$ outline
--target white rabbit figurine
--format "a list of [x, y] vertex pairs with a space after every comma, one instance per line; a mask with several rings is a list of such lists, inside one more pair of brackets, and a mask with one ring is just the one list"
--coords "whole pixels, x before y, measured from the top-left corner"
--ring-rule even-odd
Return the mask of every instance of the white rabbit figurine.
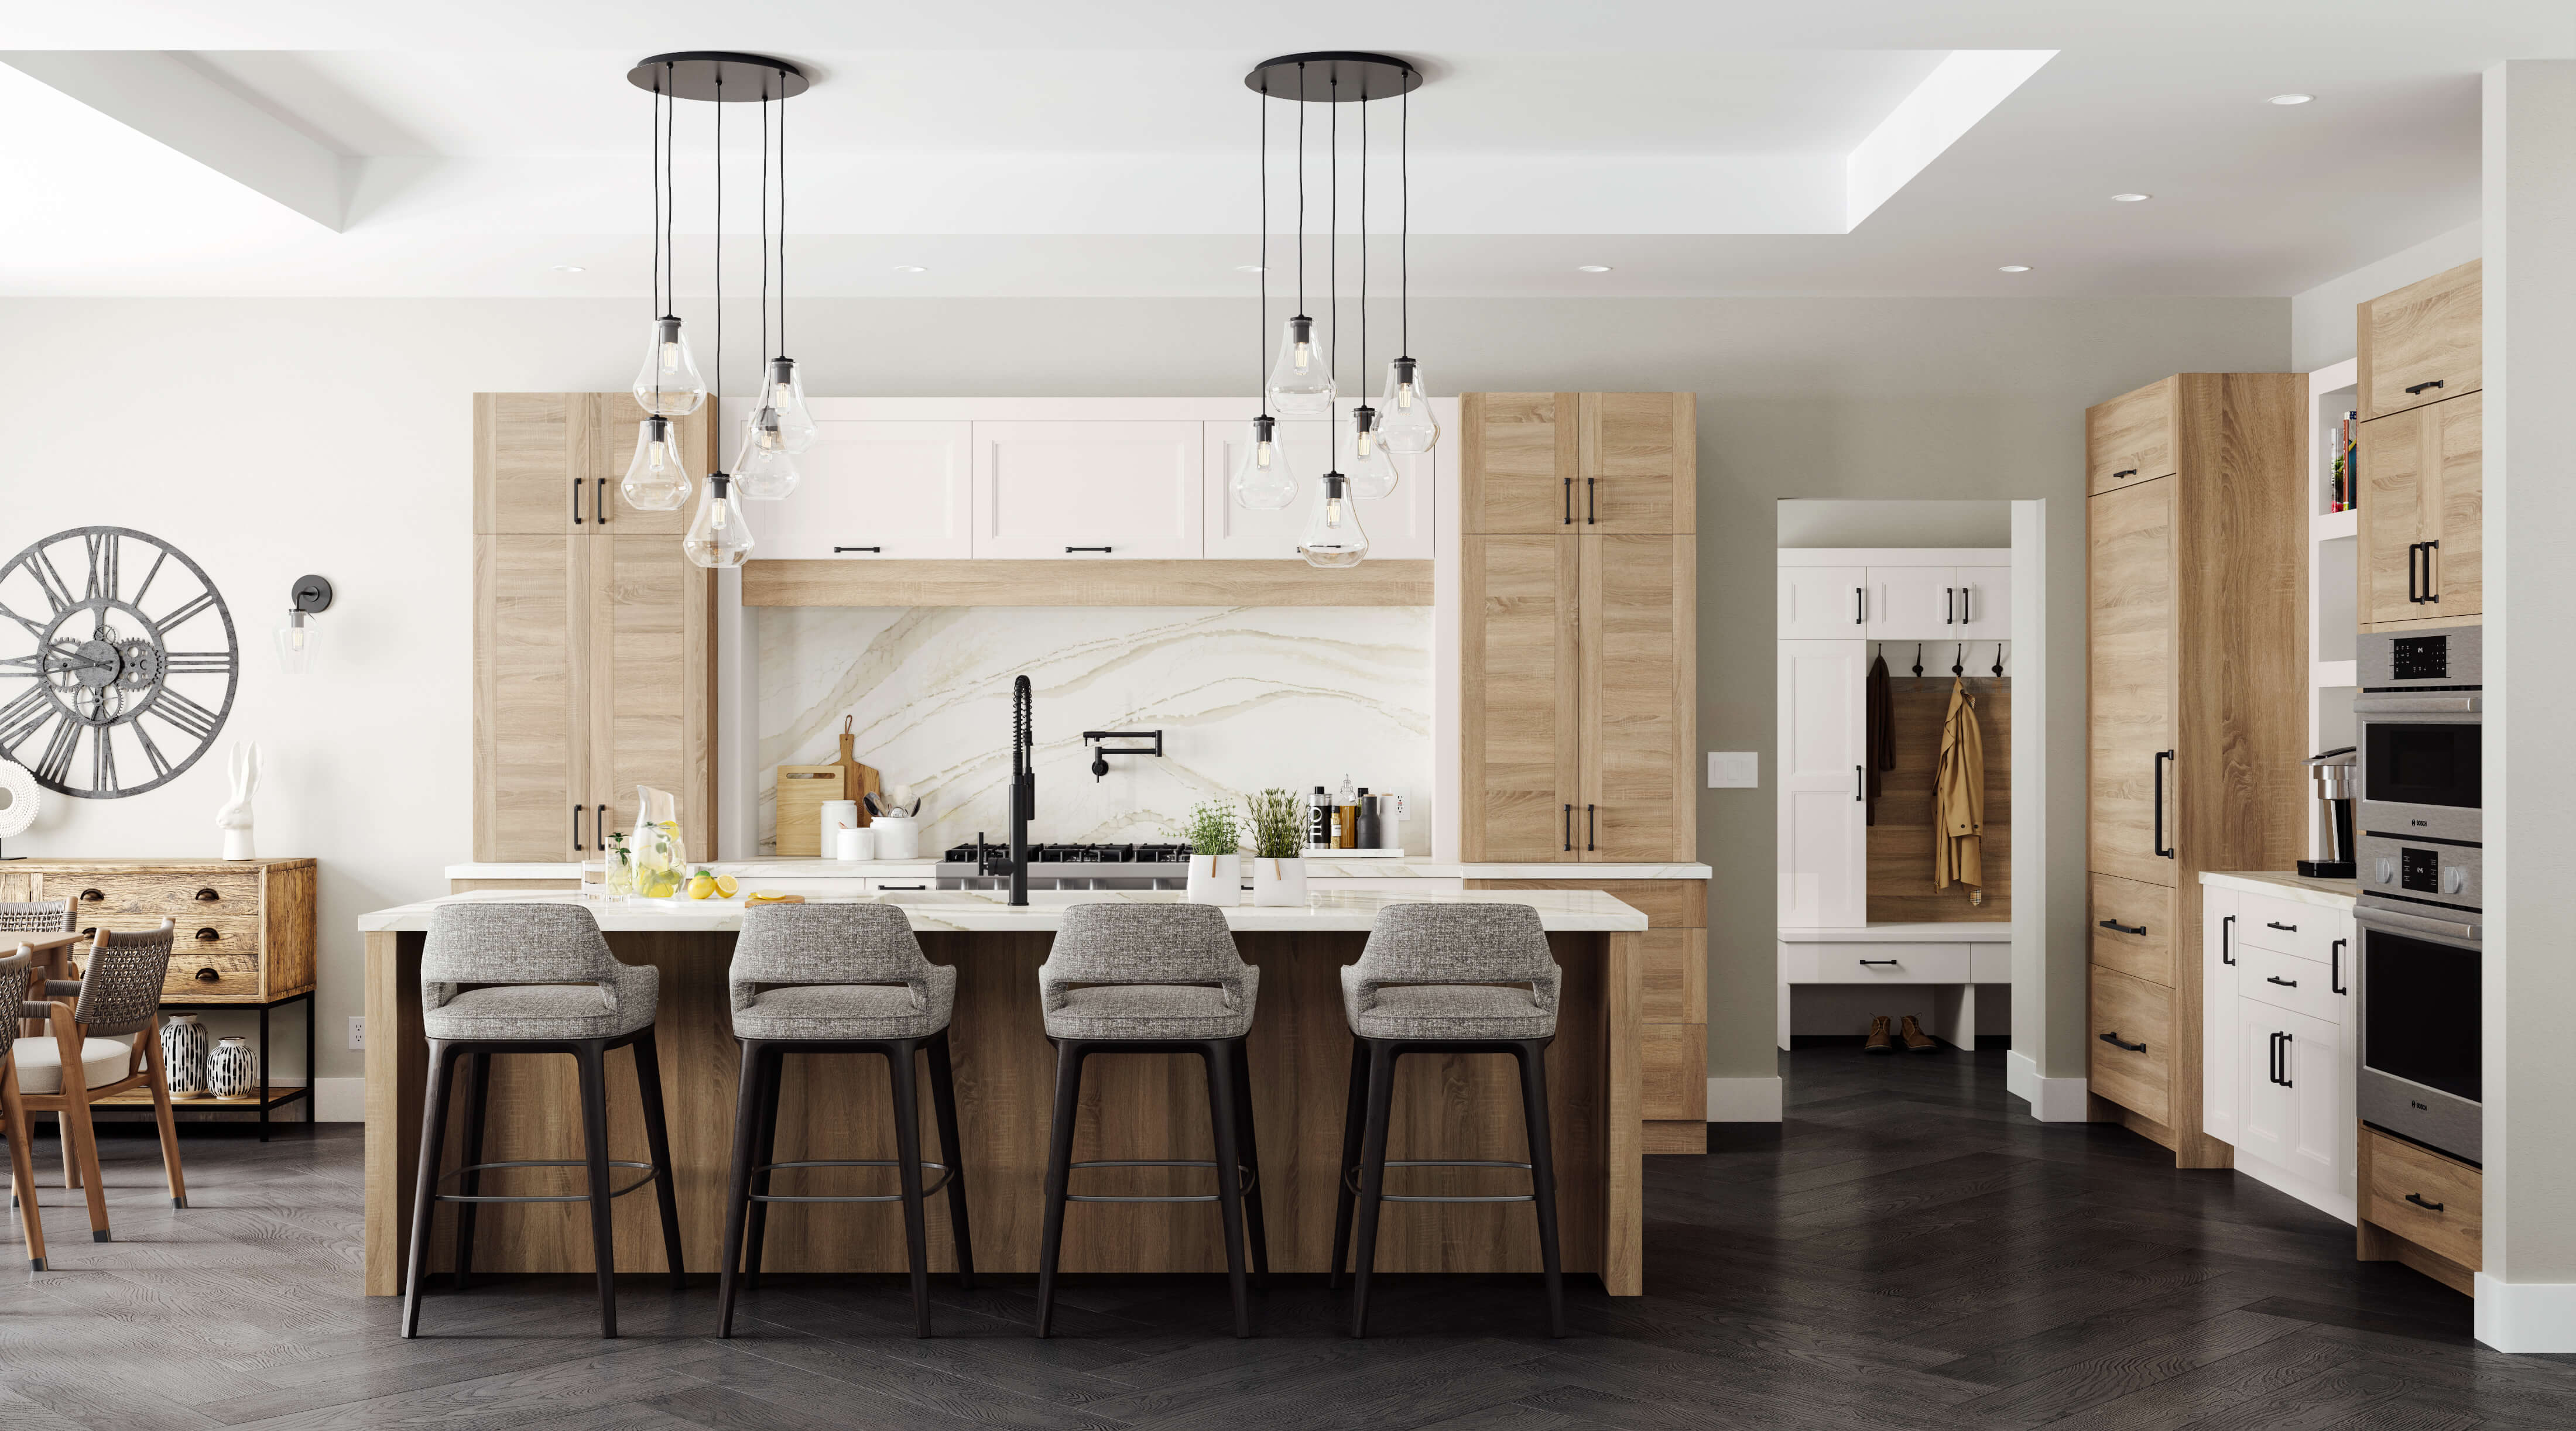
[[224, 832], [222, 857], [226, 860], [249, 860], [254, 858], [251, 802], [258, 775], [258, 750], [255, 743], [235, 743], [228, 760], [233, 798], [218, 811], [215, 823]]

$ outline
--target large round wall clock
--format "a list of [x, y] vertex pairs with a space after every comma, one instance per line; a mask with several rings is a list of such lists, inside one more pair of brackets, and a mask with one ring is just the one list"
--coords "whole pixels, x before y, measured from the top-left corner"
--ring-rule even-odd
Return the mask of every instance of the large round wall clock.
[[203, 570], [182, 552], [145, 533], [114, 526], [66, 530], [37, 541], [0, 568], [0, 754], [31, 770], [44, 787], [76, 798], [113, 799], [156, 789], [185, 771], [210, 747], [229, 714], [239, 673], [238, 646], [228, 608]]

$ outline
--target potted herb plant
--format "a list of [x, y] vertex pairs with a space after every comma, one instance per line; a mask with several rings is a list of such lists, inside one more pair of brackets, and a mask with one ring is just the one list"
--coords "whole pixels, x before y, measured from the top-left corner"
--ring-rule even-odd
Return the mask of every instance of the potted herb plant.
[[1186, 897], [1189, 903], [1227, 906], [1241, 903], [1240, 837], [1238, 823], [1230, 802], [1202, 802], [1192, 809], [1183, 834], [1191, 849]]
[[1305, 810], [1295, 792], [1275, 786], [1249, 798], [1253, 838], [1254, 902], [1256, 906], [1295, 906], [1307, 903], [1306, 873], [1302, 857], [1306, 829]]

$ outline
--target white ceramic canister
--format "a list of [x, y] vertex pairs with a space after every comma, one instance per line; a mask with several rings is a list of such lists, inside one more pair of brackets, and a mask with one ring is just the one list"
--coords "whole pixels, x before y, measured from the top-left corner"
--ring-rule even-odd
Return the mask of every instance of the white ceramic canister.
[[209, 1096], [221, 1099], [247, 1099], [256, 1097], [259, 1085], [259, 1068], [256, 1056], [246, 1039], [240, 1036], [225, 1036], [218, 1041], [207, 1059], [206, 1090]]
[[1190, 858], [1185, 899], [1189, 903], [1232, 907], [1240, 904], [1242, 891], [1240, 861], [1238, 852], [1212, 855], [1193, 854]]
[[842, 828], [835, 832], [836, 845], [832, 857], [844, 862], [869, 861], [876, 858], [876, 829], [872, 828]]
[[919, 853], [919, 823], [916, 818], [881, 814], [871, 827], [876, 836], [875, 859], [887, 861], [916, 859]]
[[1307, 886], [1305, 865], [1302, 858], [1273, 859], [1256, 857], [1252, 862], [1254, 901], [1255, 906], [1297, 906], [1307, 904]]
[[825, 801], [820, 805], [817, 852], [822, 858], [836, 858], [838, 830], [860, 826], [858, 802], [851, 800]]

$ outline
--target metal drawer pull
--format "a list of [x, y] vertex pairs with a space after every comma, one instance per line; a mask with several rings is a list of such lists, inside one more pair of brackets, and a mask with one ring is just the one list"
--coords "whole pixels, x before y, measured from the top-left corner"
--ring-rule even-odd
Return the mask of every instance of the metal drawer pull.
[[219, 931], [211, 927], [202, 927], [195, 932], [194, 938], [200, 941], [209, 942], [219, 941], [222, 937]]
[[882, 553], [882, 547], [874, 545], [868, 546], [843, 546], [837, 545], [832, 548], [834, 553], [857, 552]]
[[928, 886], [921, 884], [907, 884], [903, 885], [889, 884], [884, 884], [877, 887], [880, 891], [893, 890], [926, 890]]
[[1064, 549], [1066, 553], [1089, 552], [1110, 553], [1113, 549], [1109, 546], [1104, 545], [1100, 546], [1068, 546]]
[[2332, 992], [2339, 995], [2348, 995], [2349, 991], [2343, 982], [2340, 970], [2340, 957], [2342, 949], [2348, 944], [2348, 940], [2339, 938], [2332, 942], [2330, 950], [2330, 987]]
[[2221, 956], [2223, 964], [2232, 966], [2237, 963], [2232, 954], [2232, 927], [2238, 916], [2230, 915], [2222, 918], [2221, 937]]
[[105, 898], [103, 892], [95, 888], [87, 888], [81, 891], [80, 899], [84, 901], [101, 901]]
[[2126, 926], [2119, 923], [2114, 919], [2106, 919], [2099, 922], [2099, 927], [2125, 934], [2142, 936], [2148, 933], [2146, 926]]
[[2139, 469], [2134, 467], [2129, 469], [2115, 471], [2110, 474], [2115, 480], [2136, 475]]
[[1878, 965], [1895, 966], [1899, 964], [1898, 959], [1891, 958], [1887, 959], [1861, 959], [1857, 962], [1863, 966]]
[[2444, 387], [2445, 380], [2432, 380], [2406, 387], [2404, 391], [2409, 395], [2418, 395], [2425, 390]]
[[219, 972], [211, 967], [203, 967], [196, 971], [194, 978], [200, 982], [217, 982], [221, 979]]
[[2292, 988], [2298, 987], [2298, 981], [2286, 980], [2276, 976], [2267, 976], [2266, 981], [2275, 985]]
[[2443, 1211], [2445, 1207], [2444, 1203], [2429, 1202], [2416, 1193], [2410, 1192], [2405, 1196], [2405, 1201], [2425, 1209], [2437, 1212]]
[[2099, 1035], [2100, 1039], [2126, 1051], [2144, 1052], [2148, 1049], [2145, 1043], [2129, 1043], [2120, 1039], [2115, 1031], [2107, 1031]]
[[2275, 921], [2267, 921], [2268, 928], [2285, 932], [2297, 932], [2299, 926], [2279, 923]]
[[220, 899], [219, 893], [211, 888], [200, 888], [193, 897], [197, 901], [212, 902]]

